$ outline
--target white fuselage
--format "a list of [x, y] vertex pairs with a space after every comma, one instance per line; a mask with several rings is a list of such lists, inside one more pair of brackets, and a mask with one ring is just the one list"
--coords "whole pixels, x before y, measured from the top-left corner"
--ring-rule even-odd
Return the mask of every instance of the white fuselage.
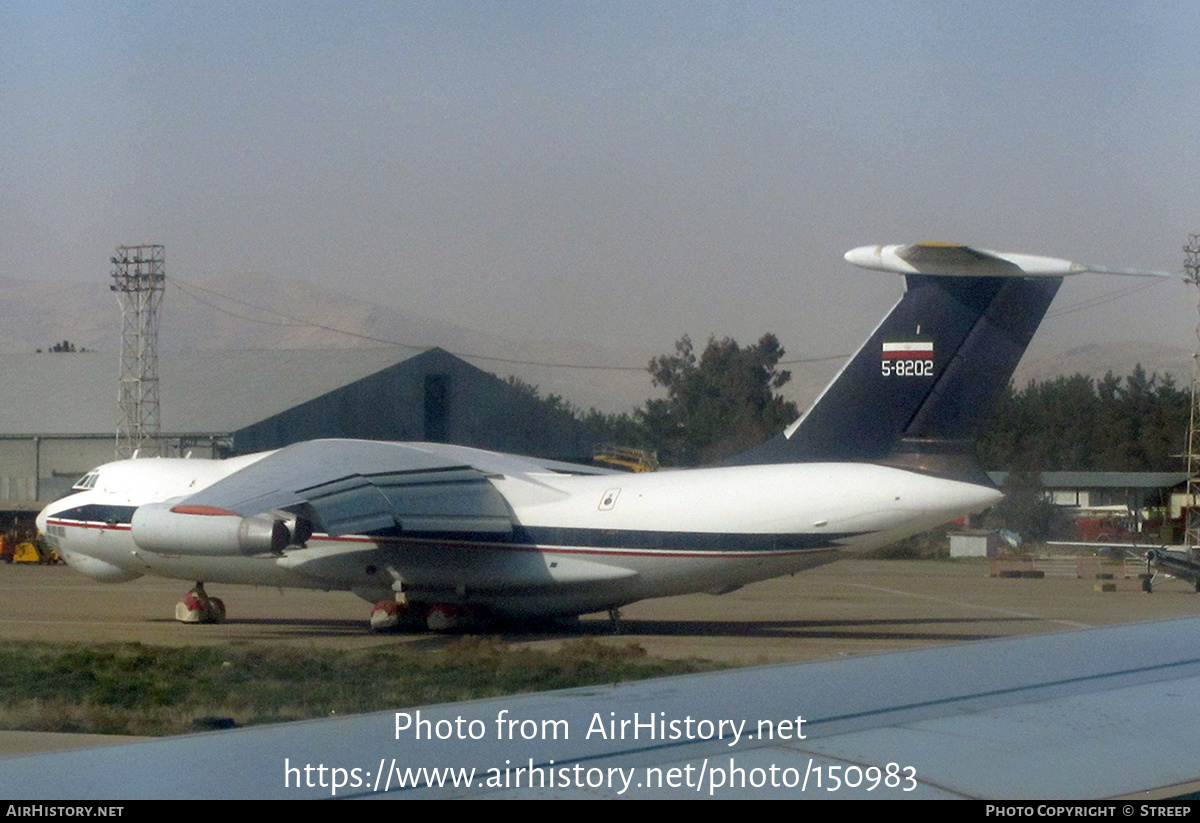
[[89, 488], [52, 503], [38, 517], [38, 526], [71, 566], [94, 578], [115, 583], [145, 574], [189, 580], [353, 591], [368, 600], [384, 600], [403, 588], [412, 601], [457, 603], [507, 615], [576, 614], [613, 607], [646, 598], [700, 591], [724, 592], [744, 584], [819, 565], [848, 552], [870, 550], [996, 503], [1001, 495], [995, 489], [872, 464], [826, 463], [742, 466], [632, 474], [577, 475], [531, 471], [488, 478], [510, 507], [514, 529], [511, 537], [440, 539], [405, 535], [313, 535], [301, 548], [244, 556], [149, 550], [135, 540], [130, 521], [135, 507], [190, 495], [266, 455], [252, 455], [223, 461], [163, 458], [116, 462], [99, 468]]

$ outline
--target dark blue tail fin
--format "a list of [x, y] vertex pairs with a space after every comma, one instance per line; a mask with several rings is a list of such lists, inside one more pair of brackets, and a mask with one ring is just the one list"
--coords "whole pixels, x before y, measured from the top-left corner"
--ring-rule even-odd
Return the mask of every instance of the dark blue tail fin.
[[774, 439], [729, 460], [730, 465], [825, 461], [882, 463], [975, 482], [989, 483], [974, 459], [974, 440], [1005, 390], [1022, 355], [1062, 282], [1060, 277], [906, 275], [906, 294], [798, 423]]

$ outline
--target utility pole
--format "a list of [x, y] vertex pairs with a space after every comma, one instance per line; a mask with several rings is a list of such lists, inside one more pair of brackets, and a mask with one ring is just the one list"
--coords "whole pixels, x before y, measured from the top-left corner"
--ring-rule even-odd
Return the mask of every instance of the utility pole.
[[[1185, 531], [1184, 540], [1187, 551], [1194, 558], [1200, 546], [1200, 508], [1196, 504], [1200, 497], [1200, 413], [1200, 298], [1197, 300], [1198, 323], [1196, 329], [1197, 344], [1193, 354], [1193, 363], [1191, 389], [1191, 403], [1186, 456], [1188, 477], [1185, 513]], [[1185, 280], [1200, 291], [1200, 235], [1190, 234], [1188, 244], [1182, 249], [1185, 253]]]
[[111, 289], [117, 296], [122, 308], [122, 339], [119, 386], [120, 419], [116, 436], [116, 453], [121, 459], [157, 452], [161, 426], [157, 358], [158, 312], [165, 285], [165, 250], [163, 245], [118, 246], [111, 261], [114, 266]]

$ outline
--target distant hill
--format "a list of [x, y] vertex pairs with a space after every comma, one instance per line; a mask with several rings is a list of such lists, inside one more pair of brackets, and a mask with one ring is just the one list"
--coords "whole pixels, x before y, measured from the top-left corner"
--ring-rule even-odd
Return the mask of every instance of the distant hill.
[[1118, 377], [1128, 376], [1139, 363], [1148, 374], [1171, 375], [1178, 387], [1185, 388], [1190, 385], [1192, 370], [1192, 352], [1184, 348], [1136, 341], [1124, 341], [1115, 343], [1088, 344], [1065, 351], [1045, 353], [1030, 352], [1019, 365], [1014, 376], [1015, 385], [1021, 389], [1031, 380], [1041, 382], [1065, 375], [1083, 374], [1098, 379], [1110, 371]]
[[[607, 412], [630, 411], [651, 397], [663, 397], [642, 367], [662, 351], [604, 348], [574, 341], [536, 341], [511, 339], [339, 294], [310, 283], [243, 275], [204, 284], [211, 291], [238, 296], [247, 306], [169, 281], [161, 318], [160, 357], [187, 350], [335, 348], [405, 344], [414, 350], [435, 345], [466, 357], [472, 364], [501, 376], [514, 375], [540, 388], [543, 395], [556, 394], [582, 409], [594, 407]], [[119, 304], [105, 281], [31, 281], [0, 277], [5, 300], [0, 305], [0, 352], [31, 352], [64, 340], [100, 352], [112, 352], [115, 376], [119, 345]], [[1171, 374], [1182, 387], [1190, 382], [1192, 354], [1185, 349], [1135, 342], [1084, 345], [1065, 352], [1029, 353], [1014, 375], [1017, 386], [1079, 372], [1100, 378], [1108, 371], [1124, 377], [1140, 362], [1148, 373]], [[838, 360], [787, 365], [794, 377], [783, 393], [806, 409], [843, 364]], [[506, 362], [487, 358], [543, 363], [629, 366], [633, 371], [584, 370]], [[303, 324], [252, 306], [256, 305], [299, 318], [310, 318], [326, 328]], [[763, 329], [777, 334], [787, 347], [787, 329]], [[784, 359], [801, 359], [808, 353], [789, 350]]]
[[[436, 345], [457, 354], [478, 355], [464, 358], [481, 368], [504, 377], [512, 374], [540, 388], [543, 395], [558, 394], [578, 407], [625, 412], [658, 395], [643, 367], [658, 351], [604, 349], [576, 342], [514, 340], [334, 293], [312, 284], [241, 275], [204, 285], [212, 291], [237, 297], [248, 305], [231, 302], [210, 293], [171, 282], [170, 277], [160, 317], [159, 357], [169, 357], [172, 351], [235, 349], [282, 349], [376, 347], [395, 343], [414, 352]], [[120, 326], [120, 305], [105, 281], [29, 281], [0, 277], [5, 300], [0, 305], [0, 352], [27, 353], [64, 341], [99, 352], [112, 352], [115, 388]], [[634, 371], [602, 371], [560, 368], [504, 362], [487, 358], [544, 363], [631, 365]], [[319, 323], [323, 329], [258, 309], [254, 305]]]

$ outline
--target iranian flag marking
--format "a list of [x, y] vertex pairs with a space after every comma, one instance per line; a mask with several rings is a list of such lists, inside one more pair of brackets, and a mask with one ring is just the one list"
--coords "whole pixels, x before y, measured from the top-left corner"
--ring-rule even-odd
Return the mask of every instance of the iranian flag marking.
[[885, 360], [908, 359], [927, 359], [933, 357], [934, 345], [932, 341], [914, 341], [910, 342], [886, 342], [882, 344], [882, 356]]

